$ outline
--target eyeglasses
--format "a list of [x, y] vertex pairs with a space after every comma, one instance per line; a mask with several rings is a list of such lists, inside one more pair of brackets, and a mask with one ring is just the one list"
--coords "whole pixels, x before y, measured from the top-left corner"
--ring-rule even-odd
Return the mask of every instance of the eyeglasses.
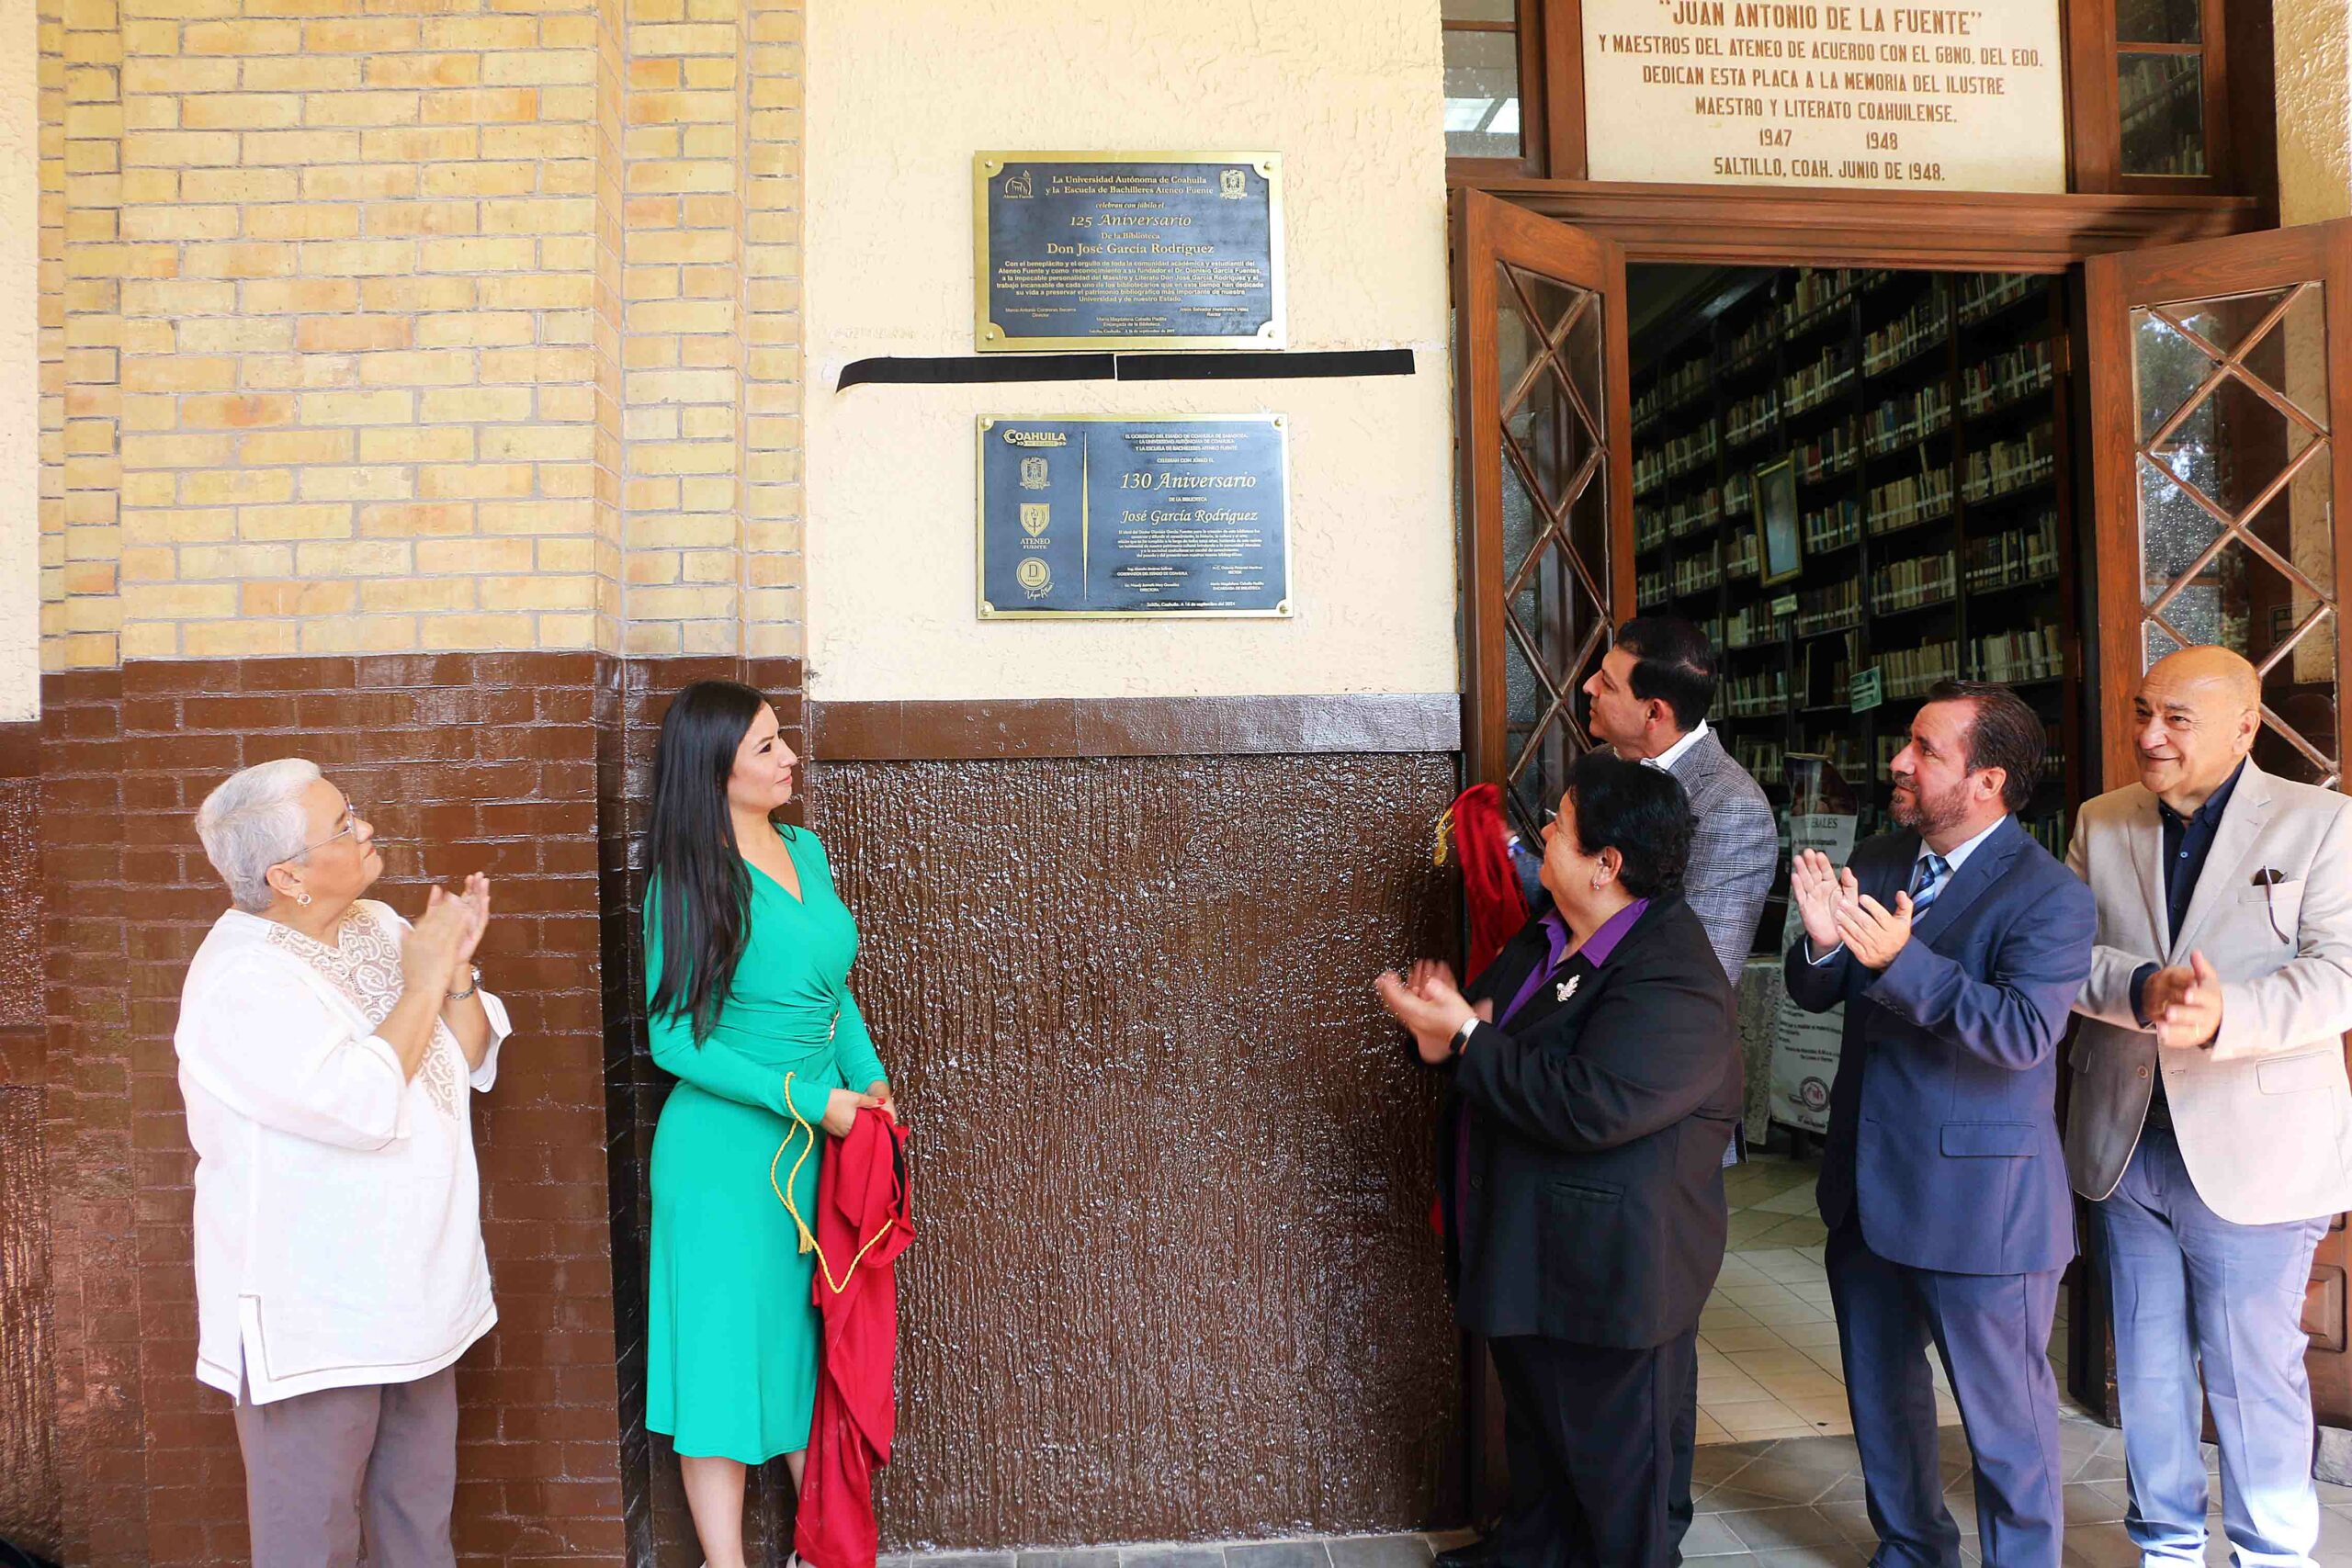
[[357, 803], [346, 797], [345, 809], [341, 819], [343, 825], [337, 831], [316, 843], [306, 843], [300, 852], [305, 855], [347, 836], [353, 836], [363, 819]]

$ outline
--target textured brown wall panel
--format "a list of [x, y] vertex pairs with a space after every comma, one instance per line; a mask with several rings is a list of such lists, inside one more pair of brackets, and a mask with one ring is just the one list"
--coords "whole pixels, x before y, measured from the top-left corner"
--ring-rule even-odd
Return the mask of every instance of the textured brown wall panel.
[[49, 1194], [41, 1125], [46, 1097], [45, 1001], [40, 946], [41, 901], [39, 826], [40, 729], [37, 724], [0, 725], [0, 1538], [46, 1551], [59, 1550], [60, 1500], [51, 1445], [55, 1421], [50, 1296]]
[[842, 763], [815, 768], [807, 802], [865, 939], [853, 980], [916, 1133], [918, 1241], [902, 1264], [899, 1450], [882, 1488], [885, 1542], [892, 1548], [1003, 1546], [1410, 1528], [1427, 1517], [1454, 1404], [1454, 1334], [1427, 1223], [1434, 1080], [1416, 1068], [1372, 998], [1374, 973], [1438, 945], [1450, 903], [1427, 858], [1430, 826], [1456, 787], [1451, 756], [1346, 756]]
[[378, 896], [413, 914], [426, 874], [450, 881], [479, 866], [493, 875], [496, 914], [480, 962], [517, 1020], [495, 1090], [477, 1102], [484, 1217], [502, 1322], [460, 1364], [459, 1553], [469, 1562], [620, 1562], [622, 1550], [599, 985], [600, 896], [594, 723], [599, 660], [584, 654], [134, 663], [117, 674], [51, 678], [44, 686], [43, 851], [51, 1029], [45, 1129], [51, 1170], [52, 1296], [62, 1500], [68, 1561], [95, 1563], [233, 1563], [245, 1556], [241, 1471], [225, 1399], [195, 1382], [187, 1148], [170, 1039], [187, 960], [227, 900], [192, 833], [193, 810], [214, 783], [241, 765], [295, 753], [317, 760], [392, 839]]
[[48, 1315], [49, 1269], [46, 1202], [40, 1122], [42, 1093], [38, 1088], [0, 1086], [0, 1537], [33, 1550], [58, 1551], [58, 1500], [51, 1439], [54, 1421]]

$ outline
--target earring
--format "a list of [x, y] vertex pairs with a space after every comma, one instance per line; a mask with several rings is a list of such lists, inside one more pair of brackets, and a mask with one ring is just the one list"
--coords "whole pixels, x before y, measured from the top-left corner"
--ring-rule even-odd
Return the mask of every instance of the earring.
[[312, 897], [305, 891], [298, 895], [297, 902], [300, 906], [308, 907], [312, 901]]
[[1591, 881], [1591, 889], [1597, 893], [1604, 886], [1607, 878], [1597, 876]]

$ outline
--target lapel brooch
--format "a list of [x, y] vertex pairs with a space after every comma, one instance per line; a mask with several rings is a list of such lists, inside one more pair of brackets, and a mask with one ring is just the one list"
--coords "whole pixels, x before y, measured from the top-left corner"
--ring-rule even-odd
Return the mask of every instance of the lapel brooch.
[[1564, 1002], [1573, 996], [1580, 981], [1580, 976], [1573, 976], [1555, 987], [1555, 1001]]

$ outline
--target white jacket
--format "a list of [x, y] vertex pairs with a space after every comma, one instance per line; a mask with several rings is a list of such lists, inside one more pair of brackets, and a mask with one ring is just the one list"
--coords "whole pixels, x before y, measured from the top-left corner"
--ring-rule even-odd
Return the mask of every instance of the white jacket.
[[273, 922], [232, 909], [221, 915], [191, 962], [175, 1041], [191, 1145], [199, 1159], [194, 1179], [194, 1253], [199, 1326], [197, 1376], [206, 1383], [258, 1404], [333, 1387], [415, 1381], [451, 1364], [496, 1321], [480, 1224], [478, 1176], [469, 1122], [469, 1092], [490, 1088], [509, 1020], [497, 998], [482, 993], [492, 1040], [481, 1066], [469, 1073], [457, 1039], [440, 1024], [414, 1078], [404, 1079], [396, 1053], [372, 1032], [399, 991], [398, 952], [407, 922], [385, 905], [363, 899], [342, 929], [341, 944], [364, 982], [354, 991], [301, 956], [301, 937]]
[[[2065, 1145], [2075, 1190], [2103, 1200], [2120, 1184], [2141, 1135], [2156, 1074], [2162, 1075], [2177, 1145], [2199, 1196], [2219, 1217], [2237, 1224], [2270, 1224], [2335, 1214], [2352, 1206], [2352, 1081], [2347, 1081], [2344, 1032], [2352, 1027], [2352, 798], [2267, 774], [2248, 760], [2226, 805], [2177, 937], [2169, 931], [2158, 801], [2136, 783], [2085, 803], [2078, 814], [2068, 863], [2087, 881], [2098, 901], [2098, 925], [2090, 973], [2079, 997]], [[2222, 1020], [2207, 1047], [2162, 1048], [2132, 1011], [2131, 979], [2143, 964], [2184, 964], [2201, 950], [2222, 977]]]

